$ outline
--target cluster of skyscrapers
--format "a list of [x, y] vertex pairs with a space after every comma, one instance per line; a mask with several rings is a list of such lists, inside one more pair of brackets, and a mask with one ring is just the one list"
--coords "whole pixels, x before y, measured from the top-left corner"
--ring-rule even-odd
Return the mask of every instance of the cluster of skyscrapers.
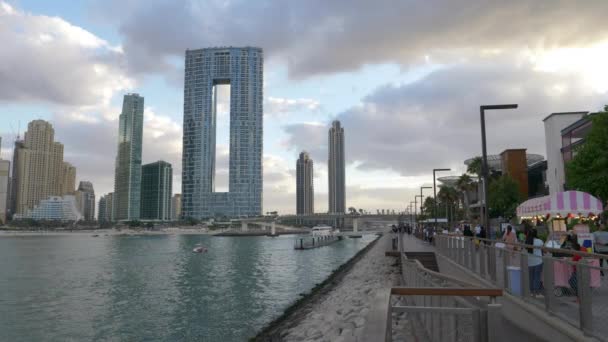
[[[344, 143], [344, 130], [339, 121], [332, 121], [332, 126], [329, 130], [328, 135], [328, 210], [329, 214], [339, 214], [345, 212], [345, 166]], [[296, 211], [297, 215], [307, 215], [314, 214], [314, 196], [313, 173], [313, 161], [307, 152], [303, 151], [300, 155], [296, 163]]]
[[115, 164], [114, 192], [101, 196], [99, 203], [99, 221], [128, 221], [145, 220], [166, 221], [171, 220], [172, 170], [172, 166], [168, 162], [160, 161], [142, 166], [143, 129], [144, 113], [144, 98], [137, 93], [124, 95], [122, 111], [119, 117], [119, 127], [117, 147], [117, 154]]
[[[163, 160], [142, 166], [142, 156], [144, 121], [144, 97], [134, 93], [125, 95], [119, 121], [113, 192], [100, 197], [98, 209], [98, 221], [173, 220], [181, 218], [242, 217], [262, 215], [263, 181], [263, 50], [255, 47], [219, 47], [186, 51], [185, 62], [182, 173], [182, 193], [172, 197], [172, 166]], [[1, 202], [8, 199], [6, 206], [15, 217], [45, 218], [56, 219], [61, 216], [47, 213], [54, 211], [71, 212], [62, 218], [94, 220], [95, 214], [95, 196], [92, 183], [84, 180], [75, 191], [76, 168], [63, 160], [63, 145], [54, 141], [54, 131], [49, 122], [37, 120], [30, 123], [23, 140], [16, 140], [11, 177], [10, 162], [0, 159], [0, 208], [5, 207]], [[345, 213], [344, 132], [339, 121], [334, 121], [329, 132], [329, 213]], [[229, 119], [230, 117], [228, 191], [216, 191], [216, 146], [218, 111], [218, 86], [230, 86]], [[313, 162], [308, 153], [302, 152], [297, 163], [297, 214], [314, 214]], [[6, 220], [4, 211], [0, 220]]]
[[57, 220], [94, 220], [95, 214], [94, 206], [95, 196], [93, 185], [87, 181], [81, 181], [77, 190], [75, 186], [76, 178], [76, 168], [63, 160], [64, 152], [64, 146], [55, 140], [54, 129], [49, 122], [42, 120], [35, 120], [29, 123], [23, 139], [17, 138], [14, 145], [12, 169], [8, 160], [0, 160], [0, 221], [5, 222], [9, 218], [21, 218]]

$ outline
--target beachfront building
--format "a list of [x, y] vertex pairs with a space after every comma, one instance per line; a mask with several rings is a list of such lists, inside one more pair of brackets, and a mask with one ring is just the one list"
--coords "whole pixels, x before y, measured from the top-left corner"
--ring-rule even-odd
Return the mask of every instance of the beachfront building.
[[587, 115], [588, 112], [582, 111], [576, 112], [568, 112], [552, 113], [543, 120], [545, 132], [545, 138], [547, 162], [546, 181], [548, 188], [550, 194], [554, 194], [564, 191], [565, 181], [564, 155], [561, 148], [566, 148], [566, 157], [570, 157], [569, 152], [570, 151], [569, 144], [564, 145], [562, 138], [562, 131]]
[[141, 219], [148, 220], [155, 220], [166, 221], [171, 220], [171, 205], [172, 183], [172, 167], [170, 163], [163, 161], [159, 161], [153, 163], [147, 164], [142, 167], [141, 197]]
[[[46, 199], [50, 196], [60, 196], [65, 194], [64, 190], [70, 189], [65, 180], [75, 178], [75, 169], [67, 167], [63, 160], [63, 144], [54, 141], [54, 130], [51, 124], [43, 120], [34, 120], [28, 124], [28, 128], [23, 140], [19, 140], [15, 143], [13, 172], [14, 212], [23, 215], [40, 203], [41, 200]], [[64, 174], [68, 168], [70, 173], [69, 178]], [[74, 188], [72, 184], [72, 193]]]
[[345, 213], [345, 165], [344, 142], [344, 130], [341, 126], [340, 122], [336, 120], [332, 122], [332, 126], [329, 130], [328, 135], [328, 148], [329, 152], [328, 161], [329, 209], [329, 213]]
[[135, 220], [140, 219], [141, 183], [142, 143], [143, 133], [144, 98], [137, 94], [126, 94], [123, 99], [123, 105], [119, 120], [118, 148], [115, 167], [114, 194], [113, 202], [114, 204], [113, 215], [116, 221]]
[[172, 197], [171, 210], [171, 218], [174, 222], [181, 219], [181, 194], [176, 194]]
[[76, 195], [77, 206], [85, 221], [93, 221], [95, 218], [95, 195], [93, 186], [91, 182], [87, 181], [81, 181], [75, 195]]
[[39, 204], [25, 214], [19, 214], [14, 218], [19, 219], [47, 220], [52, 221], [77, 221], [82, 219], [82, 215], [77, 208], [76, 203], [76, 199], [74, 195], [67, 195], [63, 196], [51, 196], [47, 199], [41, 200]]
[[313, 172], [313, 161], [307, 152], [301, 152], [296, 163], [296, 211], [297, 215], [309, 215], [314, 213], [314, 195]]
[[[262, 166], [263, 132], [263, 49], [252, 47], [220, 47], [191, 50], [187, 50], [185, 58], [182, 181], [182, 216], [186, 218], [207, 218], [217, 216], [239, 217], [248, 216], [258, 216], [262, 214], [262, 195], [263, 189]], [[229, 176], [227, 192], [216, 192], [216, 144], [218, 91], [221, 86], [229, 86], [230, 99], [229, 110], [230, 125], [229, 140]]]

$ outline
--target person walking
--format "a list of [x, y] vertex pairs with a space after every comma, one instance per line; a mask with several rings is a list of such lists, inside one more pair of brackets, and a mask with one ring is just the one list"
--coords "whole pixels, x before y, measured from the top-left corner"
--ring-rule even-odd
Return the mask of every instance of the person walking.
[[511, 265], [513, 252], [515, 248], [515, 245], [514, 245], [517, 241], [516, 234], [513, 230], [512, 226], [508, 225], [506, 230], [502, 238], [502, 239], [505, 243], [505, 259], [507, 265]]
[[529, 233], [529, 237], [531, 240], [533, 248], [528, 248], [528, 252], [532, 255], [528, 255], [528, 263], [530, 286], [530, 291], [532, 295], [536, 296], [542, 294], [541, 289], [541, 279], [543, 262], [542, 257], [542, 248], [544, 244], [543, 241], [538, 238], [538, 234], [536, 229], [532, 229]]

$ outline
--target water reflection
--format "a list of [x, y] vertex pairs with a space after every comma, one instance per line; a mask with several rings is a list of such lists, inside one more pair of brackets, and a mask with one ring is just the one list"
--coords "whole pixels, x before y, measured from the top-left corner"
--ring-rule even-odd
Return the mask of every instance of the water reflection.
[[[220, 237], [177, 235], [147, 236], [116, 236], [94, 237], [82, 235], [19, 237], [0, 237], [0, 339], [14, 341], [49, 340], [243, 340], [253, 335], [265, 324], [275, 318], [302, 293], [306, 292], [374, 238], [348, 239], [330, 246], [312, 250], [298, 251], [293, 250], [294, 237]], [[208, 252], [201, 254], [191, 253], [197, 242], [208, 248]]]

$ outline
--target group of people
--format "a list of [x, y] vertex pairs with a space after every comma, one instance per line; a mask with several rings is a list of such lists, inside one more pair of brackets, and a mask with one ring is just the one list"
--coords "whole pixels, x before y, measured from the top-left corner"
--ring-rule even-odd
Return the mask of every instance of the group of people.
[[[518, 250], [519, 248], [515, 243], [519, 242], [532, 247], [524, 247], [528, 254], [527, 258], [529, 277], [529, 285], [531, 294], [535, 296], [542, 296], [543, 286], [542, 282], [543, 258], [542, 247], [546, 244], [538, 236], [538, 231], [535, 229], [526, 229], [518, 236], [516, 231], [509, 225], [503, 234], [502, 239], [505, 244], [505, 248], [512, 250]], [[576, 234], [569, 233], [561, 245], [547, 245], [550, 247], [573, 251], [588, 251], [580, 245]], [[577, 293], [577, 285], [576, 264], [572, 266], [568, 282], [574, 293]], [[575, 263], [583, 258], [578, 254], [551, 252], [551, 256], [569, 258]], [[604, 242], [598, 241], [598, 235], [596, 235], [596, 253], [599, 247], [602, 251], [607, 247], [608, 243]], [[603, 267], [603, 259], [600, 259], [600, 267]], [[508, 256], [507, 260], [511, 259]]]

